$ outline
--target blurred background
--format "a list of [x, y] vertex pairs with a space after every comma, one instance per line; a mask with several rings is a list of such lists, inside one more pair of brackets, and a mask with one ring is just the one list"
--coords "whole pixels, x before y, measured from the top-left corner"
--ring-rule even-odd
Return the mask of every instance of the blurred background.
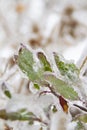
[[11, 56], [15, 53], [16, 53], [21, 42], [22, 43], [28, 45], [35, 49], [39, 47], [43, 48], [47, 53], [55, 51], [62, 54], [66, 59], [72, 59], [76, 62], [74, 63], [80, 64], [80, 57], [83, 58], [87, 55], [86, 51], [87, 45], [87, 0], [37, 0], [0, 0], [0, 57], [7, 57]]
[[[35, 90], [32, 89], [32, 84], [30, 84], [29, 80], [21, 73], [17, 65], [16, 66], [13, 60], [14, 53], [15, 54], [17, 54], [20, 47], [20, 43], [22, 43], [27, 46], [31, 46], [31, 48], [35, 49], [42, 48], [45, 52], [49, 54], [55, 51], [58, 53], [62, 54], [67, 60], [73, 60], [78, 66], [82, 66], [81, 65], [87, 55], [87, 0], [0, 0], [0, 109], [5, 109], [9, 111], [10, 107], [12, 110], [16, 110], [19, 106], [24, 108], [24, 103], [27, 104], [27, 108], [29, 107], [28, 100], [25, 102], [22, 97], [31, 94], [31, 91], [33, 94]], [[24, 122], [11, 122], [7, 121], [10, 127], [11, 124], [14, 128], [14, 130], [20, 130], [18, 129], [25, 130], [23, 129], [29, 130], [29, 127], [23, 127]], [[86, 75], [86, 79], [84, 79], [84, 89], [81, 90], [87, 92], [87, 63], [86, 65], [86, 72], [85, 69], [83, 75]], [[4, 94], [4, 90], [9, 90], [12, 95], [13, 99], [9, 100]], [[61, 113], [59, 112], [58, 118], [53, 118], [54, 122], [53, 129], [55, 128], [55, 120], [57, 121], [60, 116], [61, 118]], [[3, 120], [0, 119], [0, 126], [1, 130], [5, 128], [3, 127], [2, 129], [2, 124]], [[74, 130], [74, 128], [72, 124], [69, 130]], [[36, 127], [31, 129], [31, 127], [30, 126], [30, 130], [36, 130]], [[35, 108], [35, 112], [38, 112], [38, 109]], [[19, 105], [15, 105], [16, 101]], [[15, 94], [19, 94], [18, 96], [16, 95], [15, 97]], [[60, 121], [58, 125], [61, 125]], [[9, 101], [11, 101], [10, 103], [9, 105]], [[46, 98], [45, 101], [47, 101]], [[87, 57], [86, 60], [87, 62]]]
[[[20, 95], [16, 98], [15, 94], [22, 94], [24, 96], [35, 92], [32, 88], [30, 90], [30, 83], [28, 79], [21, 73], [17, 65], [16, 66], [13, 60], [14, 53], [15, 54], [17, 54], [20, 47], [20, 43], [22, 43], [27, 46], [31, 46], [31, 48], [35, 49], [42, 48], [45, 52], [49, 54], [55, 51], [58, 53], [62, 54], [67, 60], [72, 60], [79, 66], [81, 66], [86, 56], [86, 62], [87, 60], [87, 0], [0, 0], [0, 109], [13, 110], [18, 109], [19, 105], [23, 107], [24, 109], [23, 102], [29, 107], [28, 102], [29, 104], [29, 100], [23, 101], [23, 100], [20, 96]], [[13, 123], [9, 121], [8, 124], [13, 126], [15, 130], [19, 130], [17, 129], [25, 130], [23, 129], [29, 130], [29, 127], [23, 127], [23, 124], [16, 122]], [[10, 106], [8, 102], [9, 100], [3, 93], [4, 90], [9, 90], [14, 97], [11, 101]], [[87, 63], [86, 66], [86, 72], [85, 69], [83, 75], [86, 75], [86, 79], [84, 79], [84, 89], [81, 90], [87, 92]], [[59, 112], [61, 114], [52, 119], [52, 123], [53, 121], [53, 130], [58, 123], [56, 119], [63, 115]], [[0, 120], [0, 129], [2, 130], [2, 121], [5, 122], [4, 120]], [[71, 123], [71, 127], [67, 129], [74, 130], [74, 125], [73, 127]], [[17, 102], [20, 104], [17, 106], [15, 106], [15, 102]], [[36, 126], [35, 128], [30, 129], [36, 130]], [[37, 110], [35, 109], [36, 113], [38, 109]], [[60, 121], [59, 124], [61, 124]], [[70, 118], [69, 121], [70, 123]], [[56, 121], [56, 125], [55, 124]]]

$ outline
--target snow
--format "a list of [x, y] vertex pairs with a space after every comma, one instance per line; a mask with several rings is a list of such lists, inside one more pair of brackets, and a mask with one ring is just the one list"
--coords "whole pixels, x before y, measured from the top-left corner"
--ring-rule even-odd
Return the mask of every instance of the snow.
[[[0, 19], [1, 17], [0, 24], [0, 109], [2, 109], [7, 108], [5, 109], [9, 112], [18, 110], [24, 107], [33, 112], [37, 115], [41, 116], [44, 120], [48, 121], [48, 120], [43, 110], [44, 106], [47, 107], [51, 104], [55, 104], [59, 101], [55, 101], [54, 97], [50, 95], [46, 95], [42, 96], [39, 99], [37, 96], [39, 91], [35, 91], [34, 95], [30, 95], [30, 92], [28, 92], [26, 87], [28, 83], [28, 79], [24, 76], [23, 75], [17, 67], [16, 65], [12, 68], [9, 69], [8, 66], [5, 75], [4, 72], [9, 58], [18, 53], [18, 49], [21, 43], [25, 44], [27, 47], [29, 44], [29, 40], [33, 37], [37, 38], [39, 34], [34, 34], [32, 31], [33, 25], [36, 24], [39, 28], [40, 26], [40, 32], [39, 32], [43, 38], [42, 41], [42, 48], [48, 55], [48, 59], [50, 56], [53, 60], [52, 53], [55, 51], [62, 54], [67, 60], [72, 60], [80, 67], [83, 61], [87, 55], [87, 22], [87, 17], [86, 19], [87, 13], [87, 1], [85, 0], [73, 0], [72, 2], [69, 0], [44, 0], [46, 1], [40, 0], [27, 0], [19, 1], [11, 0], [5, 1], [7, 0], [1, 0], [0, 3]], [[75, 39], [67, 35], [65, 38], [67, 39], [60, 40], [59, 36], [58, 35], [58, 30], [60, 26], [60, 22], [63, 15], [63, 11], [66, 6], [71, 4], [75, 6], [76, 10], [73, 14], [73, 18], [81, 23], [81, 29], [76, 34], [85, 32], [85, 36], [81, 41], [81, 38], [79, 38]], [[51, 113], [51, 119], [50, 130], [74, 130], [75, 126], [76, 126], [76, 122], [71, 122], [71, 118], [69, 114], [67, 115], [62, 111], [61, 107], [58, 106], [58, 112], [54, 114]], [[37, 124], [33, 126], [29, 126], [27, 122], [11, 121], [5, 121], [0, 119], [0, 130], [4, 130], [4, 123], [6, 123], [15, 130], [40, 130], [40, 125]], [[12, 94], [13, 94], [12, 99], [8, 99], [3, 93], [1, 88], [1, 84], [5, 81], [7, 85]], [[81, 78], [84, 83], [84, 90], [87, 97], [87, 76]], [[24, 6], [24, 11], [20, 12], [17, 12], [16, 8], [19, 4], [23, 4]], [[48, 37], [52, 37], [52, 42], [47, 44], [46, 42]], [[37, 60], [37, 65], [36, 63], [34, 67], [37, 72], [37, 67], [38, 61], [36, 57], [35, 56], [35, 60]], [[53, 67], [54, 70], [57, 74], [56, 68], [57, 67]], [[14, 75], [9, 78], [8, 77], [15, 72], [16, 71]], [[42, 49], [37, 49], [36, 52], [40, 50]], [[23, 81], [22, 83], [22, 79], [23, 77]], [[21, 86], [20, 88], [20, 84], [22, 84]], [[46, 129], [44, 126], [44, 130]], [[84, 24], [84, 29], [83, 27]]]

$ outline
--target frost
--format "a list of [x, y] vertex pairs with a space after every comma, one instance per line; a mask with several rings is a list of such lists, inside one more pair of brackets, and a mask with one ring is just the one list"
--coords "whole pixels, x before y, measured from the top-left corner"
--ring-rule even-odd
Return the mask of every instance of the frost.
[[14, 112], [19, 110], [23, 108], [27, 109], [27, 110], [32, 112], [36, 115], [37, 115], [46, 119], [46, 117], [44, 113], [43, 108], [45, 108], [50, 107], [48, 106], [54, 102], [52, 96], [49, 96], [45, 95], [40, 97], [39, 98], [37, 94], [32, 95], [28, 96], [22, 95], [17, 94], [19, 95], [14, 95], [8, 103], [6, 108], [7, 112]]
[[[40, 69], [40, 71], [39, 69], [36, 73], [33, 69], [31, 65], [32, 64], [33, 66], [33, 57], [30, 56], [34, 54], [33, 53], [29, 51], [25, 48], [22, 48], [21, 53], [19, 49], [19, 53], [17, 61], [20, 68], [23, 72], [27, 74], [30, 80], [35, 82], [39, 85], [41, 86], [45, 85], [45, 82], [47, 82], [51, 84], [56, 90], [57, 92], [61, 94], [65, 97], [69, 99], [76, 100], [74, 99], [78, 99], [78, 95], [74, 90], [71, 85], [70, 85], [62, 80], [54, 76], [53, 73], [54, 73], [49, 62], [48, 61], [46, 57], [42, 52], [38, 52], [38, 55], [37, 55], [42, 65]], [[68, 71], [70, 71], [69, 69], [71, 69], [71, 71], [72, 72], [70, 76], [72, 76], [75, 70], [76, 74], [78, 70], [74, 64], [65, 64], [63, 61], [63, 68], [61, 68], [63, 72], [64, 70], [64, 75], [67, 75], [68, 73]], [[47, 76], [46, 72], [50, 72], [52, 74], [48, 74]], [[62, 66], [57, 66], [60, 67]], [[60, 68], [59, 69], [61, 72]], [[58, 62], [57, 60], [56, 62]], [[67, 71], [67, 74], [66, 72]]]

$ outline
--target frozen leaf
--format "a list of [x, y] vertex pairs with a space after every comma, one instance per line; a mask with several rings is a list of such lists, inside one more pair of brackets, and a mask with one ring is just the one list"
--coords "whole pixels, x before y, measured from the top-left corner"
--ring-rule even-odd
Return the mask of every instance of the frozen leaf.
[[42, 126], [39, 130], [43, 130]]
[[57, 109], [55, 105], [53, 105], [52, 108], [53, 113], [56, 113], [57, 111]]
[[7, 110], [2, 109], [4, 110], [0, 110], [0, 117], [1, 119], [14, 121], [15, 120], [26, 121], [30, 121], [34, 119], [35, 115], [31, 112], [27, 112], [27, 110], [25, 113], [25, 110], [22, 112], [23, 109], [20, 110], [16, 112], [9, 112], [9, 113], [5, 111]]
[[38, 52], [38, 57], [40, 61], [43, 66], [44, 71], [48, 71], [52, 72], [52, 70], [50, 64], [47, 59], [45, 55], [41, 52]]
[[38, 90], [40, 89], [40, 86], [38, 84], [34, 83], [34, 88]]
[[65, 82], [51, 74], [47, 75], [49, 74], [45, 75], [45, 80], [49, 82], [50, 82], [51, 85], [55, 88], [58, 93], [59, 93], [64, 97], [68, 99], [74, 100], [78, 99], [78, 95], [76, 91], [74, 91], [74, 89]]
[[[67, 84], [67, 83], [59, 79], [52, 75], [50, 73], [49, 75], [46, 75], [44, 76], [44, 72], [39, 70], [36, 73], [35, 70], [33, 69], [34, 59], [33, 59], [33, 55], [31, 51], [27, 50], [25, 47], [22, 47], [19, 52], [18, 59], [17, 61], [18, 61], [18, 64], [21, 69], [24, 73], [27, 74], [28, 77], [29, 77], [30, 80], [33, 81], [35, 84], [34, 86], [39, 89], [39, 86], [38, 85], [43, 86], [43, 83], [45, 83], [45, 79], [47, 82], [50, 82], [50, 84], [56, 89], [57, 92], [60, 93], [64, 97], [68, 99], [72, 99], [72, 100], [75, 100], [78, 99], [78, 94], [74, 90], [72, 87]], [[53, 71], [51, 70], [51, 67], [48, 61], [47, 61], [46, 56], [41, 52], [38, 53], [38, 57], [40, 61], [43, 64], [43, 67], [44, 67], [44, 71]], [[64, 73], [64, 74], [69, 71], [69, 68], [72, 70], [72, 72], [75, 70], [75, 68], [74, 65], [68, 64], [68, 68], [67, 67], [65, 67], [65, 65], [67, 66], [66, 64], [64, 65], [63, 67], [60, 66], [60, 69], [62, 71], [62, 68]], [[64, 69], [63, 67], [65, 67]], [[67, 71], [64, 71], [67, 70]], [[49, 68], [47, 69], [47, 68]], [[40, 81], [42, 81], [40, 82]], [[44, 82], [42, 83], [42, 82]], [[56, 58], [56, 57], [55, 57]], [[57, 61], [57, 60], [56, 60]], [[71, 67], [72, 66], [72, 67]], [[66, 69], [67, 68], [67, 69]], [[41, 73], [40, 72], [41, 72]], [[40, 73], [40, 74], [39, 73]], [[36, 82], [35, 82], [36, 81]], [[38, 83], [38, 84], [37, 84]]]
[[8, 98], [11, 98], [12, 97], [10, 91], [9, 90], [5, 90], [4, 93]]
[[12, 96], [9, 90], [8, 89], [7, 85], [4, 81], [2, 84], [2, 89], [5, 95], [9, 98], [13, 97]]
[[20, 108], [19, 113], [23, 113], [27, 111], [26, 110], [25, 108], [22, 109], [21, 110]]
[[75, 130], [85, 130], [83, 123], [80, 121], [78, 121], [77, 123], [77, 127], [76, 125]]
[[68, 108], [69, 108], [66, 100], [61, 96], [59, 96], [59, 100], [60, 104], [63, 109], [64, 112], [67, 113], [68, 113]]
[[21, 109], [17, 112], [21, 115], [21, 117], [25, 119], [30, 118], [32, 118], [36, 116], [32, 113], [34, 112], [28, 112], [27, 109], [23, 108], [25, 109]]
[[78, 116], [74, 119], [81, 121], [85, 123], [87, 123], [87, 114], [82, 114]]
[[34, 62], [33, 55], [31, 51], [23, 47], [19, 50], [19, 56], [18, 54], [17, 62], [21, 70], [28, 76], [31, 81], [34, 81], [38, 79], [39, 77], [37, 73], [37, 71], [36, 73], [34, 69], [33, 68]]
[[54, 54], [54, 58], [57, 66], [61, 74], [61, 75], [66, 76], [71, 80], [73, 81], [77, 79], [78, 81], [79, 75], [79, 70], [74, 63], [66, 63], [65, 61], [61, 60], [59, 56], [55, 53]]
[[29, 125], [33, 125], [34, 121], [32, 119], [29, 121]]

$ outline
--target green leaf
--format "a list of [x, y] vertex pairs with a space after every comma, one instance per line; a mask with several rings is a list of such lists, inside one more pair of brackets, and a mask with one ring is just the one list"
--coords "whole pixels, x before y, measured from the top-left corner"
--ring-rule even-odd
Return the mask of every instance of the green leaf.
[[76, 66], [74, 63], [68, 63], [65, 61], [61, 60], [61, 59], [55, 52], [54, 54], [54, 58], [57, 66], [61, 74], [61, 75], [66, 76], [71, 80], [74, 81], [76, 80], [77, 81], [79, 77], [79, 73], [80, 71]]
[[40, 86], [38, 84], [34, 83], [34, 88], [38, 90], [40, 89]]
[[52, 108], [53, 113], [56, 113], [57, 111], [57, 109], [55, 105], [53, 105]]
[[21, 109], [17, 112], [19, 116], [20, 114], [21, 120], [32, 120], [30, 119], [35, 117], [35, 116], [33, 112], [28, 112], [24, 107], [23, 109]]
[[12, 97], [10, 91], [9, 90], [5, 90], [4, 93], [8, 98], [11, 98]]
[[34, 123], [33, 119], [29, 120], [29, 125], [33, 125]]
[[[38, 57], [43, 66], [44, 70], [43, 72], [42, 68], [38, 68], [40, 69], [36, 72], [33, 68], [34, 62], [35, 64], [33, 57], [33, 53], [29, 50], [24, 47], [22, 47], [19, 52], [19, 54], [17, 60], [19, 66], [22, 71], [28, 76], [31, 81], [33, 81], [34, 85], [37, 89], [39, 89], [39, 85], [42, 86], [43, 86], [42, 82], [42, 80], [44, 84], [45, 80], [47, 80], [47, 82], [50, 82], [54, 88], [55, 88], [58, 93], [59, 93], [64, 97], [68, 99], [70, 99], [74, 100], [78, 99], [78, 95], [71, 86], [70, 86], [65, 82], [59, 79], [52, 75], [46, 75], [48, 76], [44, 77], [44, 71], [50, 71], [52, 72], [51, 66], [50, 65], [46, 58], [46, 56], [41, 52], [38, 53]], [[69, 69], [70, 68], [73, 68], [71, 69], [72, 71], [73, 72], [75, 68], [73, 64], [72, 65], [70, 64], [69, 63], [68, 68], [68, 69], [66, 69], [67, 68], [66, 66], [65, 69], [64, 69], [65, 68], [64, 67], [66, 64], [62, 63], [65, 65], [62, 67], [60, 65], [61, 70], [60, 68], [61, 72], [62, 70], [63, 69], [64, 75], [66, 71], [65, 70], [70, 70]], [[57, 58], [59, 57], [54, 57]], [[56, 62], [58, 61], [57, 59]]]
[[51, 85], [55, 88], [58, 93], [59, 93], [64, 97], [68, 99], [75, 100], [79, 99], [78, 98], [78, 95], [76, 91], [74, 91], [74, 89], [65, 82], [60, 79], [59, 79], [53, 75], [51, 74], [48, 75], [48, 74], [44, 76], [46, 81], [50, 82]]
[[30, 121], [34, 119], [35, 117], [35, 115], [31, 112], [29, 112], [24, 109], [22, 109], [16, 112], [11, 112], [9, 113], [5, 111], [7, 110], [3, 109], [1, 110], [0, 111], [0, 118], [6, 120], [10, 120], [14, 121], [15, 120], [26, 121]]
[[28, 77], [31, 81], [34, 81], [38, 79], [39, 77], [37, 73], [37, 71], [36, 73], [34, 69], [33, 68], [34, 62], [33, 55], [31, 51], [23, 47], [19, 50], [19, 56], [18, 54], [17, 62], [20, 68]]
[[77, 116], [76, 119], [77, 120], [81, 121], [85, 123], [87, 123], [87, 114], [84, 114]]
[[41, 126], [39, 130], [43, 130], [43, 128]]
[[75, 130], [85, 130], [83, 123], [80, 121], [78, 121], [77, 123], [77, 127], [76, 125]]
[[21, 113], [25, 113], [27, 111], [26, 108], [23, 108], [18, 111], [21, 115]]
[[44, 71], [48, 71], [52, 72], [51, 66], [46, 57], [42, 52], [38, 52], [38, 57], [40, 61], [43, 66]]

